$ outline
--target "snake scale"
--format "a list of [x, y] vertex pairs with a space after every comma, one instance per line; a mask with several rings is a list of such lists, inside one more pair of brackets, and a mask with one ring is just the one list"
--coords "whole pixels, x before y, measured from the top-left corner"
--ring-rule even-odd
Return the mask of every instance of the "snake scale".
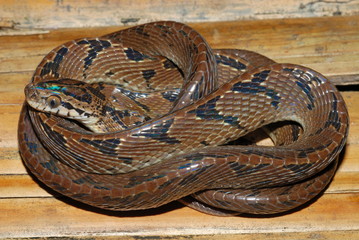
[[[286, 212], [304, 204], [322, 192], [331, 180], [337, 167], [338, 155], [345, 143], [348, 132], [348, 113], [342, 97], [333, 85], [321, 74], [306, 67], [290, 64], [280, 64], [255, 52], [232, 49], [211, 49], [205, 39], [193, 29], [181, 23], [167, 21], [150, 23], [129, 28], [100, 37], [73, 40], [56, 48], [46, 55], [35, 71], [31, 82], [26, 88], [26, 99], [21, 112], [18, 131], [20, 153], [27, 168], [43, 183], [60, 193], [87, 204], [105, 209], [122, 211], [155, 208], [178, 199], [200, 211], [215, 215], [258, 214], [269, 214]], [[264, 126], [275, 146], [264, 146], [253, 144], [238, 144], [240, 138]], [[96, 128], [86, 127], [86, 122], [77, 121], [75, 116], [88, 117], [93, 114]], [[41, 97], [40, 91], [46, 89], [56, 95], [61, 87], [68, 101], [57, 96]], [[115, 105], [114, 109], [96, 105], [100, 100]], [[40, 107], [32, 102], [38, 96], [48, 107]], [[50, 111], [61, 106], [63, 110]], [[102, 119], [103, 115], [112, 123]]]

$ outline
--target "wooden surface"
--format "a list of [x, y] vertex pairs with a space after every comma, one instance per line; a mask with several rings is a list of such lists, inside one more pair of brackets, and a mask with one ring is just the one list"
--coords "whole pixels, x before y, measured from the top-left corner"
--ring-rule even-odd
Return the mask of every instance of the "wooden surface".
[[[110, 238], [137, 239], [213, 239], [309, 239], [359, 239], [359, 104], [359, 93], [354, 85], [347, 86], [343, 94], [349, 109], [351, 122], [349, 139], [342, 157], [342, 163], [334, 180], [323, 196], [309, 206], [286, 215], [269, 218], [265, 217], [232, 217], [224, 218], [205, 215], [175, 203], [154, 210], [126, 213], [117, 213], [93, 209], [58, 195], [32, 179], [27, 173], [18, 154], [16, 134], [20, 108], [24, 99], [23, 88], [30, 79], [33, 71], [43, 56], [53, 48], [66, 41], [81, 37], [102, 35], [119, 29], [117, 26], [105, 28], [89, 28], [49, 30], [48, 33], [27, 35], [7, 36], [0, 37], [0, 156], [0, 238], [61, 236]], [[340, 85], [355, 83], [359, 75], [359, 16], [322, 18], [281, 20], [242, 21], [219, 23], [190, 24], [203, 35], [214, 48], [241, 48], [257, 51], [280, 62], [288, 62], [306, 65], [323, 73]]]
[[223, 0], [219, 1], [215, 0], [122, 0], [88, 0], [84, 1], [72, 0], [59, 0], [55, 1], [43, 0], [32, 1], [30, 0], [0, 0], [0, 27], [9, 29], [38, 28], [84, 27], [136, 24], [152, 21], [161, 20], [172, 20], [184, 22], [225, 21], [244, 19], [262, 19], [285, 18], [312, 17], [347, 15], [359, 14], [359, 0], [328, 1], [318, 0], [254, 0]]

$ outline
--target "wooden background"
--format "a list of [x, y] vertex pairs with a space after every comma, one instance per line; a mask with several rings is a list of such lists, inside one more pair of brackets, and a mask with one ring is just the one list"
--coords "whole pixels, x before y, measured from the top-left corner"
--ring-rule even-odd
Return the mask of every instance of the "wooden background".
[[144, 23], [149, 21], [164, 20], [172, 20], [184, 22], [206, 22], [229, 21], [249, 19], [262, 19], [334, 16], [342, 16], [355, 15], [359, 13], [359, 0], [343, 0], [339, 1], [331, 0], [222, 0], [184, 0], [180, 1], [164, 0], [88, 0], [84, 1], [72, 0], [39, 0], [35, 1], [29, 0], [0, 0], [0, 27], [21, 29], [28, 28], [45, 28], [82, 27], [105, 26], [118, 26]]
[[[0, 1], [0, 223], [0, 238], [41, 237], [64, 237], [92, 239], [113, 239], [220, 239], [359, 239], [359, 103], [358, 85], [359, 81], [359, 1], [261, 1], [176, 1], [110, 1], [68, 1], [64, 0], [52, 1]], [[159, 209], [129, 213], [116, 213], [97, 210], [72, 201], [53, 192], [35, 181], [27, 172], [22, 163], [18, 152], [16, 134], [20, 108], [24, 99], [23, 88], [28, 83], [35, 68], [45, 54], [63, 42], [77, 38], [97, 36], [119, 30], [125, 25], [141, 23], [161, 19], [169, 19], [187, 22], [205, 37], [213, 48], [241, 48], [257, 51], [280, 62], [303, 64], [325, 74], [340, 88], [350, 111], [350, 133], [347, 145], [341, 156], [342, 162], [339, 170], [330, 186], [320, 198], [309, 206], [283, 216], [251, 218], [236, 217], [224, 218], [210, 216], [196, 212], [177, 203], [170, 204]]]

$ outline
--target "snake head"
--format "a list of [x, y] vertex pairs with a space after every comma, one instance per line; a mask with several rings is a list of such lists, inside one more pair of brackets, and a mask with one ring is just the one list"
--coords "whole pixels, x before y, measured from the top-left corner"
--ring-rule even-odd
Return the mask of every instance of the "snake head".
[[98, 103], [105, 99], [104, 97], [100, 92], [93, 89], [89, 90], [91, 85], [80, 81], [67, 79], [61, 79], [63, 80], [47, 81], [36, 83], [30, 83], [25, 88], [25, 94], [27, 103], [33, 108], [40, 111], [54, 114], [58, 116], [81, 121], [87, 121], [91, 116], [95, 115], [95, 110], [93, 102]]
[[27, 103], [33, 108], [39, 111], [53, 114], [57, 116], [77, 121], [81, 123], [93, 132], [105, 132], [121, 130], [133, 125], [144, 122], [148, 118], [144, 113], [134, 106], [134, 102], [123, 94], [117, 93], [118, 101], [112, 101], [109, 95], [112, 94], [111, 88], [108, 88], [101, 84], [90, 84], [76, 80], [66, 79], [29, 83], [25, 88], [25, 94]]

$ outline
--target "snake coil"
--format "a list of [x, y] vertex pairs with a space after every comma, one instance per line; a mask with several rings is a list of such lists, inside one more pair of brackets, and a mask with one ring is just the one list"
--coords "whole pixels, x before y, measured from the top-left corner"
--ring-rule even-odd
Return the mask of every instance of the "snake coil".
[[[333, 85], [321, 74], [303, 66], [277, 63], [255, 52], [231, 49], [221, 50], [211, 49], [203, 37], [193, 29], [183, 24], [174, 22], [154, 22], [133, 27], [96, 38], [84, 38], [68, 42], [56, 48], [46, 55], [35, 71], [32, 80], [33, 84], [50, 80], [73, 79], [93, 84], [99, 82], [110, 84], [139, 104], [150, 116], [146, 121], [119, 131], [103, 133], [92, 132], [71, 120], [35, 110], [25, 102], [21, 111], [18, 131], [19, 149], [25, 165], [38, 179], [57, 192], [96, 207], [113, 210], [132, 210], [154, 208], [175, 200], [181, 199], [191, 207], [204, 212], [216, 215], [232, 215], [241, 213], [266, 214], [284, 212], [297, 207], [318, 195], [332, 179], [337, 165], [337, 157], [345, 143], [348, 131], [348, 113], [342, 97]], [[269, 126], [275, 146], [239, 145], [230, 143], [264, 126]], [[80, 101], [91, 101], [91, 95]], [[153, 93], [157, 98], [148, 98]]]

